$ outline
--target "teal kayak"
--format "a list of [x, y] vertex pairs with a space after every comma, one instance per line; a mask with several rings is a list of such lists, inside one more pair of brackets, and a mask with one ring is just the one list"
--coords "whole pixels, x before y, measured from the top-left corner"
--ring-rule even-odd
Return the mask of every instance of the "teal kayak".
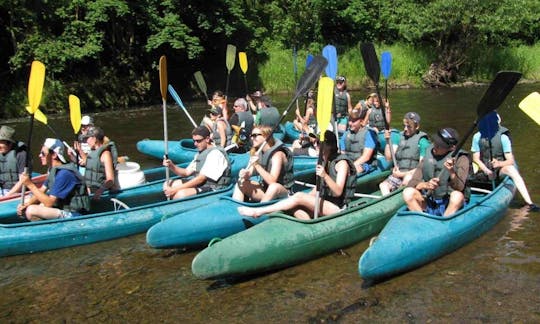
[[378, 198], [367, 196], [359, 198], [351, 203], [349, 207], [338, 213], [310, 220], [300, 220], [282, 213], [270, 214], [268, 220], [252, 228], [221, 240], [215, 240], [195, 257], [192, 263], [192, 271], [195, 276], [202, 279], [212, 279], [250, 275], [288, 267], [322, 256], [357, 243], [379, 232], [388, 220], [403, 204], [401, 189], [387, 196]]
[[469, 203], [455, 214], [448, 217], [436, 216], [420, 212], [412, 212], [403, 207], [394, 215], [371, 246], [364, 252], [359, 261], [359, 273], [366, 282], [376, 282], [419, 267], [445, 255], [469, 243], [489, 230], [503, 218], [515, 192], [515, 186], [510, 178], [505, 178], [495, 189], [489, 192], [481, 191], [473, 191]]
[[[256, 203], [242, 202], [232, 199], [232, 191], [229, 195], [224, 195], [212, 203], [170, 218], [163, 218], [163, 220], [150, 228], [147, 233], [147, 244], [154, 248], [175, 248], [198, 247], [206, 245], [209, 241], [215, 237], [225, 237], [234, 234], [261, 222], [267, 219], [267, 217], [253, 218], [241, 216], [236, 209], [241, 206], [257, 207], [274, 203], [278, 200], [262, 203]], [[305, 170], [295, 174], [295, 179], [301, 183], [295, 184], [294, 191], [305, 190], [310, 190], [305, 184], [313, 184], [315, 180], [315, 173], [313, 169], [311, 170]]]
[[[166, 200], [162, 190], [162, 180], [129, 189], [117, 195], [128, 208], [116, 208], [113, 202], [109, 201], [106, 208], [104, 197], [101, 201], [103, 212], [66, 219], [59, 219], [9, 224], [0, 224], [0, 256], [6, 256], [44, 251], [114, 239], [144, 232], [163, 218], [171, 217], [202, 206], [210, 204], [221, 196], [232, 193], [233, 184], [224, 189], [176, 200]], [[128, 198], [126, 192], [131, 193]]]

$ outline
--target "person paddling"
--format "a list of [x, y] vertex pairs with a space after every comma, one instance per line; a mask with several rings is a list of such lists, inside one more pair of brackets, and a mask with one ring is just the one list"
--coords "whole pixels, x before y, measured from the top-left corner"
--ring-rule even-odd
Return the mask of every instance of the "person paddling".
[[403, 192], [403, 198], [409, 210], [412, 211], [425, 212], [433, 215], [444, 216], [449, 216], [464, 206], [466, 199], [466, 185], [471, 162], [468, 153], [461, 151], [454, 160], [451, 156], [459, 140], [457, 132], [452, 128], [441, 128], [432, 137], [433, 144], [427, 149], [425, 158], [418, 165], [408, 185]]
[[[354, 196], [356, 185], [356, 170], [351, 159], [347, 156], [339, 153], [334, 133], [330, 131], [326, 131], [324, 144], [322, 145], [323, 155], [323, 163], [316, 166], [316, 174], [322, 182], [322, 191], [319, 196], [323, 199], [319, 215], [324, 216], [339, 212], [347, 205]], [[288, 198], [271, 205], [254, 208], [242, 206], [238, 208], [238, 212], [242, 215], [254, 217], [259, 217], [262, 215], [278, 211], [290, 211], [296, 218], [303, 219], [309, 219], [313, 217], [315, 204], [318, 203], [316, 187], [310, 193], [298, 192]]]
[[495, 112], [491, 112], [482, 119], [479, 124], [486, 122], [493, 125], [487, 125], [488, 128], [493, 128], [493, 135], [490, 139], [489, 136], [482, 136], [481, 130], [473, 135], [471, 150], [473, 154], [473, 161], [479, 166], [479, 170], [474, 178], [483, 178], [487, 180], [492, 180], [504, 176], [509, 176], [515, 184], [517, 189], [526, 203], [525, 207], [528, 211], [539, 212], [540, 208], [532, 201], [524, 181], [517, 168], [512, 150], [512, 146], [509, 130], [500, 124], [501, 120], [500, 115]]

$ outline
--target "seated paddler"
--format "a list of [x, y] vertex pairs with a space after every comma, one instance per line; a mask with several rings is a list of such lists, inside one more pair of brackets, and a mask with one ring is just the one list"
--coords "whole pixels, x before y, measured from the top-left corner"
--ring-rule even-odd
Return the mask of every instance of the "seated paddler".
[[222, 147], [215, 146], [212, 140], [210, 130], [205, 126], [199, 126], [192, 131], [192, 137], [194, 144], [198, 151], [193, 160], [185, 169], [176, 165], [169, 159], [163, 159], [163, 165], [182, 178], [164, 183], [163, 188], [165, 195], [170, 198], [176, 199], [191, 196], [224, 188], [230, 184], [231, 180], [231, 163], [227, 154]]
[[316, 166], [316, 174], [321, 182], [321, 191], [318, 197], [316, 187], [310, 193], [302, 192], [298, 192], [288, 198], [270, 205], [254, 208], [242, 206], [237, 209], [239, 213], [246, 216], [257, 217], [266, 214], [278, 211], [283, 211], [289, 213], [297, 218], [306, 220], [314, 217], [315, 207], [316, 203], [319, 203], [319, 216], [331, 215], [340, 211], [349, 203], [354, 196], [356, 188], [356, 170], [351, 159], [347, 155], [339, 154], [335, 136], [333, 132], [325, 131], [325, 140], [321, 148], [323, 150], [322, 159], [322, 163]]
[[377, 161], [376, 159], [378, 144], [377, 134], [365, 124], [365, 117], [368, 109], [353, 109], [348, 119], [349, 128], [341, 138], [342, 144], [341, 143], [342, 152], [351, 158], [354, 162], [356, 172], [358, 176], [371, 171], [375, 169]]
[[454, 157], [451, 156], [458, 142], [458, 134], [453, 128], [441, 128], [437, 133], [432, 136], [432, 145], [428, 147], [424, 158], [417, 166], [412, 178], [403, 192], [403, 197], [410, 211], [425, 212], [434, 215], [443, 216], [447, 216], [451, 215], [464, 206], [466, 199], [466, 193], [467, 189], [466, 184], [469, 173], [471, 162], [470, 158], [467, 152], [461, 151]]
[[[242, 201], [248, 200], [254, 202], [265, 202], [274, 199], [287, 197], [294, 183], [293, 170], [293, 156], [291, 152], [280, 140], [276, 140], [272, 135], [272, 128], [268, 126], [255, 126], [252, 131], [251, 136], [252, 145], [250, 162], [247, 168], [240, 170], [239, 179], [233, 194], [234, 199]], [[258, 175], [259, 180], [251, 180], [250, 177]]]
[[84, 178], [79, 172], [76, 165], [68, 161], [65, 157], [65, 152], [63, 144], [60, 140], [52, 138], [47, 138], [44, 143], [40, 151], [39, 156], [42, 165], [49, 167], [49, 173], [48, 178], [40, 189], [32, 182], [27, 174], [21, 174], [21, 178], [24, 184], [32, 194], [32, 197], [25, 199], [24, 203], [19, 205], [17, 209], [18, 215], [23, 215], [30, 221], [34, 221], [61, 218], [69, 218], [88, 213], [90, 210], [90, 201], [85, 183]]

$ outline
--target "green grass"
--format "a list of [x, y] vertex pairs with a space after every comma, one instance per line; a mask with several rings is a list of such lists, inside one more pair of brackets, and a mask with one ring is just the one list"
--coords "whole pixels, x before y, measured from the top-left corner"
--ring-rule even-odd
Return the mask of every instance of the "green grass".
[[[535, 82], [540, 81], [540, 43], [533, 46], [520, 46], [512, 48], [469, 49], [467, 54], [468, 60], [461, 68], [459, 72], [462, 81], [483, 82], [491, 80], [498, 70], [515, 70], [524, 73], [523, 80]], [[423, 87], [421, 77], [435, 59], [433, 50], [420, 48], [402, 44], [376, 46], [376, 50], [379, 55], [384, 51], [389, 51], [392, 55], [392, 67], [388, 85], [395, 88], [404, 86]], [[268, 92], [288, 92], [295, 88], [292, 58], [291, 50], [283, 48], [274, 44], [266, 44], [266, 49], [269, 59], [259, 69], [259, 78], [264, 82], [263, 87]], [[359, 48], [359, 46], [343, 50], [338, 47], [338, 75], [343, 75], [347, 77], [349, 89], [358, 89], [371, 86], [371, 82], [366, 75]], [[307, 50], [300, 50], [298, 54], [298, 75], [300, 76], [304, 69]], [[322, 48], [309, 50], [313, 55], [321, 53]], [[383, 80], [381, 75], [381, 84]]]

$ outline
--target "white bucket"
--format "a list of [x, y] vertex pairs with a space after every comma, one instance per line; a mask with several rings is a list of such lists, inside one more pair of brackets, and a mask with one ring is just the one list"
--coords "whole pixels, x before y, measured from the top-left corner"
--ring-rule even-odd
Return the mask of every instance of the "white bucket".
[[142, 184], [146, 183], [145, 177], [143, 172], [140, 168], [139, 164], [135, 162], [128, 161], [126, 162], [117, 164], [116, 168], [118, 175], [118, 182], [121, 189], [133, 187]]

